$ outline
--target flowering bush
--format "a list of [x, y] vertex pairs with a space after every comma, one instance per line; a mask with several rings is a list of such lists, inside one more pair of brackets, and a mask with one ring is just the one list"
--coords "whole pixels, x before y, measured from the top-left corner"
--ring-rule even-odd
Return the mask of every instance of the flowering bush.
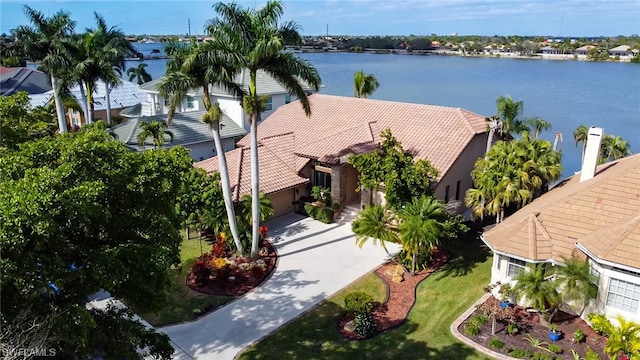
[[261, 239], [265, 239], [267, 237], [269, 230], [269, 228], [265, 225], [263, 225], [259, 227], [259, 231], [260, 237]]
[[222, 258], [226, 256], [228, 251], [226, 244], [225, 238], [220, 235], [218, 235], [215, 242], [212, 246], [211, 251], [210, 249], [210, 254], [214, 257]]

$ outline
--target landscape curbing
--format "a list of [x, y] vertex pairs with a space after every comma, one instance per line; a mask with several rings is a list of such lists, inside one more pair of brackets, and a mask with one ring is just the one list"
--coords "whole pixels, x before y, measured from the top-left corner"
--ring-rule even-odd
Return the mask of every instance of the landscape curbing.
[[469, 339], [458, 331], [459, 326], [470, 316], [473, 314], [477, 307], [485, 302], [492, 295], [489, 293], [487, 293], [479, 299], [467, 310], [462, 314], [454, 321], [450, 327], [450, 331], [455, 338], [460, 341], [473, 348], [479, 352], [489, 356], [496, 359], [505, 360], [516, 360], [518, 359], [502, 354], [501, 354], [486, 348], [475, 342]]

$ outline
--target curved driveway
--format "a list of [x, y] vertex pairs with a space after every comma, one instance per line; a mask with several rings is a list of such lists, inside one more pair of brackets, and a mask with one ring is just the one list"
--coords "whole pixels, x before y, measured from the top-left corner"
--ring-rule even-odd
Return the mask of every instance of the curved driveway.
[[349, 223], [324, 224], [298, 215], [293, 214], [278, 218], [269, 223], [270, 234], [279, 254], [279, 264], [270, 278], [258, 288], [242, 297], [195, 321], [159, 328], [169, 335], [176, 350], [174, 359], [232, 359], [241, 350], [264, 337], [320, 302], [379, 266], [387, 259], [386, 252], [379, 246], [373, 246], [370, 241], [361, 249], [357, 246]]

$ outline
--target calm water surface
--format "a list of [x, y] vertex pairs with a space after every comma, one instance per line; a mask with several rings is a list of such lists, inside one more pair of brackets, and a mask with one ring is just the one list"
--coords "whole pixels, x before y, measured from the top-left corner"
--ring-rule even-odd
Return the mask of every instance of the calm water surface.
[[[324, 87], [320, 92], [334, 95], [353, 96], [352, 78], [354, 72], [361, 69], [376, 76], [381, 84], [371, 98], [415, 103], [461, 107], [485, 116], [495, 115], [495, 98], [504, 95], [509, 95], [516, 100], [524, 100], [524, 117], [540, 117], [552, 123], [552, 128], [540, 137], [553, 141], [557, 130], [563, 134], [563, 178], [579, 170], [581, 154], [573, 139], [573, 132], [580, 124], [601, 126], [608, 133], [621, 136], [629, 141], [634, 152], [640, 151], [640, 64], [620, 63], [601, 63], [578, 61], [528, 60], [501, 58], [472, 58], [452, 56], [387, 55], [340, 53], [299, 54], [312, 63], [319, 71]], [[166, 60], [147, 61], [147, 70], [155, 79], [163, 75]], [[138, 44], [142, 50], [148, 51], [152, 48], [161, 48], [161, 44]], [[129, 62], [126, 67], [137, 66], [137, 62]]]

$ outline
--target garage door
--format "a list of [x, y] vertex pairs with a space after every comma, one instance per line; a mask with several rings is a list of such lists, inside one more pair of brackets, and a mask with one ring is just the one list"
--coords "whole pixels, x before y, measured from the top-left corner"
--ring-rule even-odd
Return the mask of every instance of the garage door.
[[275, 193], [267, 195], [271, 199], [274, 212], [274, 217], [276, 217], [291, 213], [294, 211], [293, 203], [293, 189], [289, 189]]

